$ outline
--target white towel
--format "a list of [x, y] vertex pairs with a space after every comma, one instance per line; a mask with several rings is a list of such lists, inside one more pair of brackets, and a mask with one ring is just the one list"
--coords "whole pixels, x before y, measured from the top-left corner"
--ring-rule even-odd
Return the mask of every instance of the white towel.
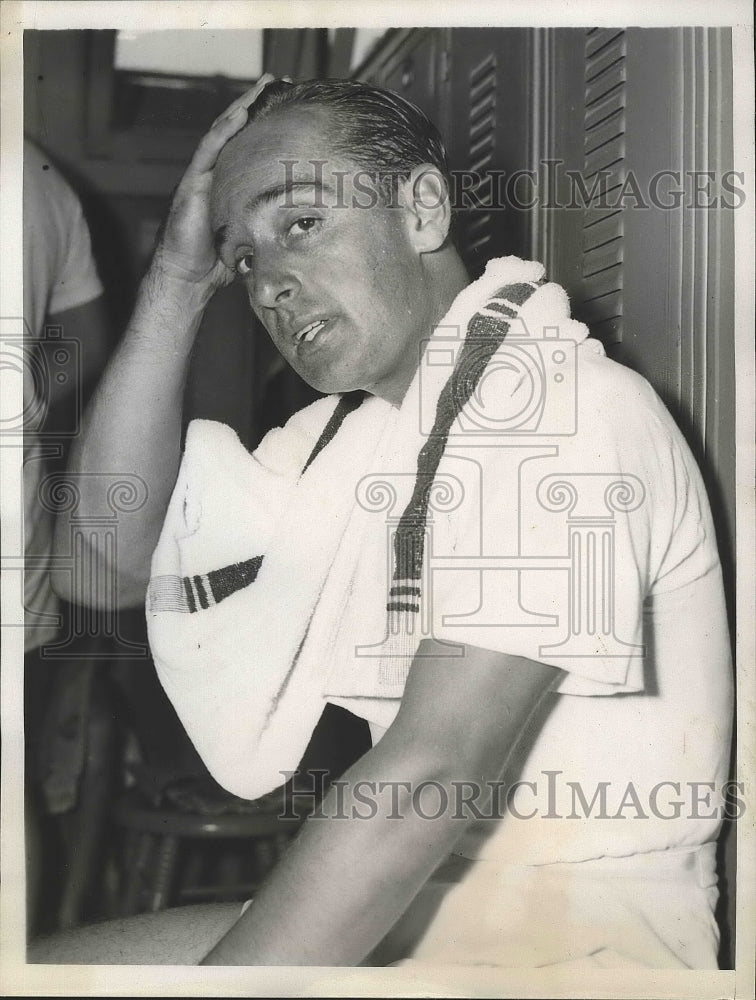
[[[587, 329], [569, 318], [568, 297], [558, 285], [543, 283], [543, 265], [511, 257], [490, 262], [483, 276], [462, 291], [430, 338], [429, 347], [468, 342], [468, 374], [457, 349], [457, 366], [421, 364], [400, 408], [370, 396], [354, 408], [355, 396], [322, 398], [268, 436], [251, 456], [228, 427], [207, 420], [190, 423], [181, 469], [153, 561], [147, 608], [149, 638], [158, 674], [187, 731], [214, 777], [234, 794], [253, 799], [282, 784], [299, 763], [325, 703], [334, 627], [346, 607], [367, 532], [386, 529], [359, 501], [360, 487], [369, 473], [384, 473], [398, 491], [394, 509], [405, 510], [391, 591], [376, 593], [373, 609], [386, 617], [389, 639], [382, 657], [363, 659], [375, 697], [399, 697], [420, 636], [416, 624], [421, 604], [423, 505], [450, 427], [464, 426], [467, 398], [496, 360], [505, 336], [541, 338], [545, 327], [560, 326], [560, 334], [582, 342]], [[490, 342], [496, 354], [481, 370], [474, 345]], [[502, 406], [510, 405], [516, 382], [502, 393]], [[336, 419], [342, 420], [331, 439], [329, 431]], [[308, 465], [316, 442], [321, 449]], [[436, 428], [429, 435], [428, 413]]]

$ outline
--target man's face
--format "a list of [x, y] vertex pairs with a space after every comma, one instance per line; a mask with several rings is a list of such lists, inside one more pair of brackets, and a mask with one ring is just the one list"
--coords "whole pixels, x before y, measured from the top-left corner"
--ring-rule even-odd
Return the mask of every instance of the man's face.
[[332, 154], [326, 137], [327, 112], [320, 108], [290, 108], [247, 128], [223, 151], [215, 169], [211, 201], [211, 221], [221, 259], [242, 277], [253, 309], [288, 362], [311, 385], [322, 392], [342, 392], [362, 387], [398, 405], [417, 368], [421, 341], [429, 335], [437, 317], [419, 253], [413, 248], [408, 211], [381, 203], [359, 208], [375, 200], [354, 185], [366, 182], [364, 168]]

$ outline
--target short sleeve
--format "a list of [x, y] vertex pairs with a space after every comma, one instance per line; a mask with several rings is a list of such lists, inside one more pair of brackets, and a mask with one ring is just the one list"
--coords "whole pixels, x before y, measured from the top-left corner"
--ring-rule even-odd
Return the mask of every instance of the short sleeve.
[[[686, 442], [674, 424], [669, 432], [671, 479], [673, 484], [674, 508], [672, 525], [667, 542], [650, 586], [651, 595], [656, 596], [682, 590], [720, 568], [715, 531], [708, 497], [700, 470]], [[673, 420], [666, 414], [670, 425]]]
[[667, 435], [660, 436], [656, 397], [643, 379], [602, 357], [583, 365], [576, 433], [560, 435], [524, 435], [446, 449], [442, 469], [461, 484], [462, 501], [450, 517], [448, 533], [439, 532], [431, 583], [431, 613], [434, 637], [442, 642], [470, 644], [551, 665], [566, 671], [558, 689], [563, 694], [606, 695], [644, 691], [644, 602], [672, 532], [673, 510], [666, 496], [675, 496]]
[[90, 235], [78, 197], [57, 170], [31, 142], [24, 141], [23, 193], [24, 316], [35, 337], [40, 336], [46, 316], [80, 306], [100, 296], [103, 290], [92, 254]]
[[68, 207], [68, 228], [65, 247], [65, 255], [51, 292], [49, 311], [54, 314], [85, 304], [102, 294], [103, 288], [98, 276], [91, 248], [90, 235], [78, 200], [73, 198]]

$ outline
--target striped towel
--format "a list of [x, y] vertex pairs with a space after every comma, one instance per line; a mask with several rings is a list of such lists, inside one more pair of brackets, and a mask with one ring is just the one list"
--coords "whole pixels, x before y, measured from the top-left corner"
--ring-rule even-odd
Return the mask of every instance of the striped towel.
[[389, 592], [375, 592], [373, 611], [385, 615], [385, 640], [378, 656], [364, 658], [368, 689], [377, 697], [399, 697], [413, 656], [422, 638], [426, 519], [438, 468], [450, 434], [458, 433], [481, 380], [506, 350], [505, 338], [541, 338], [545, 327], [568, 324], [571, 338], [583, 341], [588, 331], [570, 318], [567, 296], [559, 286], [545, 283], [542, 265], [512, 257], [490, 262], [483, 276], [463, 290], [431, 336], [420, 366], [400, 408], [362, 392], [327, 397], [294, 415], [285, 427], [271, 431], [252, 455], [246, 451], [230, 428], [208, 420], [190, 423], [182, 465], [153, 561], [147, 603], [149, 637], [158, 674], [186, 729], [215, 779], [234, 794], [253, 799], [282, 784], [298, 765], [325, 704], [334, 629], [348, 605], [355, 571], [370, 533], [385, 530], [363, 499], [364, 483], [383, 478], [396, 493], [391, 509], [402, 511], [395, 524]]

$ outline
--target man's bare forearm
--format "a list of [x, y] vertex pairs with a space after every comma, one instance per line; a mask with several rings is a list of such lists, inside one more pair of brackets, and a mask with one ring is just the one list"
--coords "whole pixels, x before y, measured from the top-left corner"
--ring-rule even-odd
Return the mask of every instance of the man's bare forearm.
[[[207, 956], [203, 964], [357, 965], [365, 959], [399, 918], [464, 831], [471, 815], [456, 799], [456, 790], [471, 785], [481, 791], [476, 805], [487, 815], [493, 790], [487, 782], [498, 780], [508, 757], [521, 738], [532, 740], [538, 728], [528, 727], [531, 714], [562, 674], [552, 666], [467, 645], [462, 659], [446, 656], [445, 647], [425, 638], [412, 665], [398, 715], [382, 740], [347, 771], [341, 801], [333, 788], [325, 800], [326, 820], [310, 820], [247, 911]], [[432, 789], [429, 800], [419, 800], [423, 787]]]
[[[411, 794], [430, 774], [426, 771], [411, 777], [412, 768], [398, 760], [391, 767], [381, 743], [350, 768], [337, 790], [332, 788], [321, 807], [326, 818], [309, 820], [249, 909], [202, 963], [221, 965], [358, 965], [387, 933], [462, 833], [467, 823], [450, 812], [430, 821], [412, 807]], [[366, 818], [374, 806], [365, 804], [366, 796], [375, 807], [375, 814]], [[392, 773], [403, 777], [392, 780], [385, 777]]]
[[143, 600], [150, 562], [177, 473], [180, 455], [181, 405], [190, 355], [201, 317], [211, 292], [201, 285], [167, 274], [156, 261], [143, 281], [131, 322], [109, 363], [85, 413], [80, 434], [72, 448], [68, 464], [71, 481], [79, 496], [74, 519], [64, 514], [58, 517], [55, 554], [62, 559], [71, 553], [72, 533], [78, 523], [94, 522], [108, 510], [107, 492], [120, 477], [146, 493], [145, 502], [136, 509], [118, 515], [116, 552], [106, 542], [106, 534], [88, 527], [79, 540], [85, 549], [86, 567], [74, 576], [66, 566], [54, 571], [53, 584], [61, 595], [80, 603], [101, 606], [115, 601], [123, 607]]

